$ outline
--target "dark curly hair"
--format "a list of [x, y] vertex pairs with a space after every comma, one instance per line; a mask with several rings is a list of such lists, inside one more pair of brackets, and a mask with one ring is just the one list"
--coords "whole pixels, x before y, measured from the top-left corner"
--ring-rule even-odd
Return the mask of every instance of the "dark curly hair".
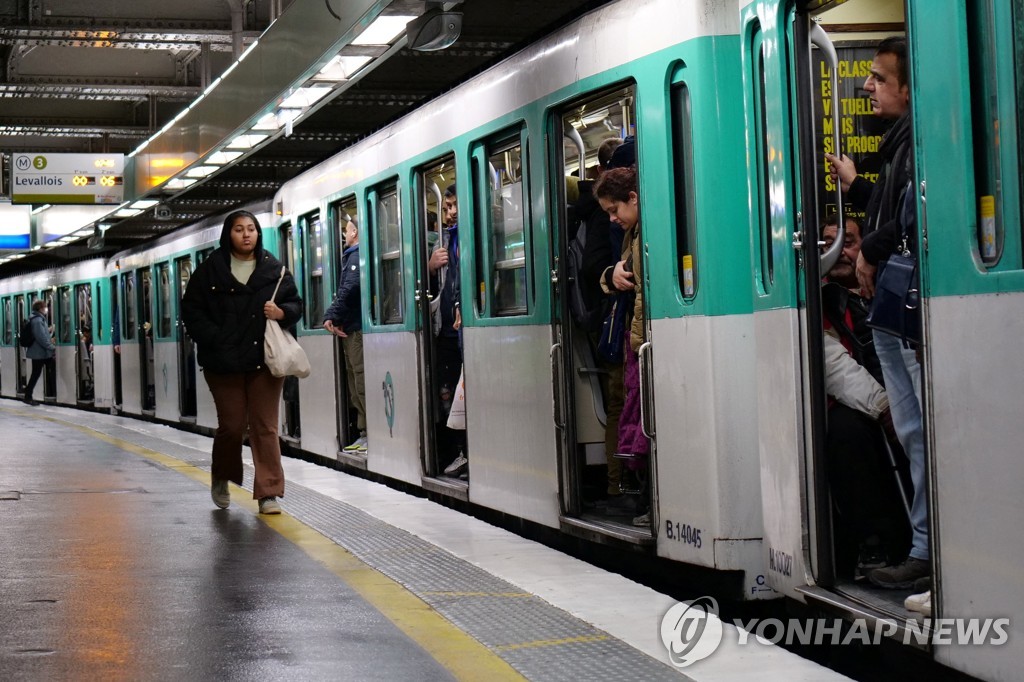
[[629, 201], [630, 192], [638, 193], [637, 172], [635, 167], [627, 167], [609, 170], [603, 173], [594, 186], [593, 191], [595, 198], [599, 199], [603, 198], [615, 201]]

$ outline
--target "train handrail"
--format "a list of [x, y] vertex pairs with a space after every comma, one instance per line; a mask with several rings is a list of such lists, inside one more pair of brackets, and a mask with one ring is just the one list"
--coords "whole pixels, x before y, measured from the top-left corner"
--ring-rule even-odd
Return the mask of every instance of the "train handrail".
[[[811, 43], [821, 51], [830, 68], [830, 72], [832, 92], [832, 110], [834, 151], [837, 158], [842, 158], [840, 143], [840, 99], [838, 95], [839, 76], [838, 71], [838, 56], [834, 45], [823, 28], [815, 22], [810, 28], [809, 35]], [[843, 200], [841, 184], [837, 177], [836, 188], [836, 206], [837, 232], [835, 241], [824, 253], [820, 254], [820, 273], [828, 273], [840, 257], [845, 245], [845, 221], [843, 215]]]

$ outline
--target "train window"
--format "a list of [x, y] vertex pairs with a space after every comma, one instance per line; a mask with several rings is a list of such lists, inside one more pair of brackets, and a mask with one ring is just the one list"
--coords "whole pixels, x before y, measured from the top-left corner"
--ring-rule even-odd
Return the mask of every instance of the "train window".
[[58, 336], [60, 343], [68, 343], [71, 341], [72, 319], [71, 292], [69, 287], [65, 286], [58, 289], [58, 317], [59, 323]]
[[692, 299], [696, 294], [697, 286], [696, 234], [694, 175], [691, 106], [689, 89], [685, 83], [678, 83], [672, 87], [671, 96], [675, 191], [674, 195], [679, 279], [680, 288], [685, 299]]
[[165, 262], [157, 265], [158, 282], [157, 301], [158, 310], [157, 315], [157, 338], [167, 338], [171, 336], [172, 324], [172, 313], [170, 273], [170, 264]]
[[299, 222], [299, 227], [302, 239], [304, 275], [306, 324], [308, 329], [319, 327], [324, 313], [324, 247], [323, 230], [319, 211], [300, 217]]
[[11, 314], [11, 308], [10, 297], [3, 299], [3, 344], [8, 346], [14, 342], [14, 333], [13, 318]]
[[359, 223], [357, 212], [357, 202], [354, 195], [345, 198], [338, 202], [331, 204], [330, 212], [334, 227], [334, 237], [336, 246], [333, 250], [333, 269], [335, 280], [332, 291], [336, 291], [341, 282], [341, 271], [345, 248], [344, 230], [349, 220], [355, 220], [359, 229], [358, 236], [362, 238], [362, 227]]
[[92, 290], [90, 284], [81, 284], [75, 286], [74, 292], [75, 298], [75, 318], [77, 321], [77, 332], [87, 344], [92, 342], [93, 319], [92, 310]]
[[24, 295], [16, 295], [14, 298], [14, 310], [18, 333], [20, 334], [21, 323], [29, 317], [30, 312], [26, 305]]
[[753, 131], [755, 138], [750, 148], [755, 156], [754, 170], [756, 174], [753, 190], [755, 194], [752, 208], [758, 228], [757, 248], [759, 253], [758, 266], [759, 286], [764, 294], [770, 292], [774, 279], [774, 262], [772, 244], [770, 192], [768, 163], [769, 163], [766, 86], [766, 56], [765, 52], [772, 49], [771, 43], [765, 40], [759, 23], [755, 22], [752, 34], [751, 50], [753, 74], [751, 80], [753, 88]]
[[[483, 180], [483, 195], [486, 202], [484, 211], [478, 213], [478, 246], [487, 250], [484, 260], [489, 271], [490, 311], [493, 316], [524, 315], [528, 313], [528, 300], [525, 216], [524, 161], [521, 142], [517, 140], [488, 148], [485, 176], [477, 180]], [[483, 295], [488, 291], [487, 280], [481, 280]]]
[[196, 255], [196, 261], [197, 265], [205, 261], [209, 255], [214, 251], [214, 247], [210, 247], [206, 248], [197, 250]]
[[[1014, 186], [1014, 174], [1024, 181], [1020, 171], [1024, 154], [1024, 136], [1021, 124], [1024, 119], [1024, 83], [1017, 76], [1024, 64], [1024, 46], [1019, 35], [1014, 37], [1014, 28], [1024, 21], [1024, 0], [1015, 0], [1011, 3], [978, 0], [966, 4], [968, 31], [973, 130], [978, 252], [985, 267], [992, 269], [1017, 269], [1021, 267], [1021, 235], [1008, 235], [1005, 228], [1022, 218], [1021, 194], [1024, 184]], [[1015, 131], [1019, 138], [1016, 144], [1012, 142]]]
[[135, 293], [134, 272], [130, 272], [122, 274], [121, 285], [121, 298], [123, 303], [124, 311], [122, 322], [122, 333], [121, 335], [123, 340], [132, 340], [136, 338], [136, 309], [137, 305]]
[[404, 319], [403, 286], [401, 248], [402, 242], [400, 204], [396, 185], [389, 185], [371, 193], [371, 205], [373, 209], [373, 233], [379, 256], [377, 264], [377, 277], [372, 280], [374, 317], [382, 324], [395, 324], [402, 323]]

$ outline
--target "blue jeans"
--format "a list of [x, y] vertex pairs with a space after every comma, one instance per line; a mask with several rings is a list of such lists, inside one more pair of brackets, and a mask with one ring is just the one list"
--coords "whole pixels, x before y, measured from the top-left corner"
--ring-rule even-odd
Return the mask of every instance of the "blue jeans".
[[873, 334], [875, 350], [880, 361], [894, 426], [898, 438], [909, 459], [913, 491], [913, 500], [911, 508], [912, 544], [909, 556], [925, 561], [929, 560], [929, 537], [925, 466], [925, 452], [921, 400], [921, 369], [914, 350], [905, 348], [898, 337], [875, 330]]

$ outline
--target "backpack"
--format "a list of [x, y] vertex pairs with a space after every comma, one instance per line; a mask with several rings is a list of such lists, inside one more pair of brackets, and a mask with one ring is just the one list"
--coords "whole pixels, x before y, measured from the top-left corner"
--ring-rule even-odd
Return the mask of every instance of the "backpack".
[[599, 320], [595, 320], [595, 311], [589, 309], [585, 300], [581, 284], [583, 257], [586, 245], [586, 222], [579, 222], [575, 236], [569, 242], [566, 257], [566, 267], [570, 313], [577, 323], [587, 329], [592, 329]]
[[31, 318], [24, 320], [21, 326], [19, 338], [19, 343], [21, 347], [27, 349], [31, 347], [35, 342], [34, 334], [32, 330]]

